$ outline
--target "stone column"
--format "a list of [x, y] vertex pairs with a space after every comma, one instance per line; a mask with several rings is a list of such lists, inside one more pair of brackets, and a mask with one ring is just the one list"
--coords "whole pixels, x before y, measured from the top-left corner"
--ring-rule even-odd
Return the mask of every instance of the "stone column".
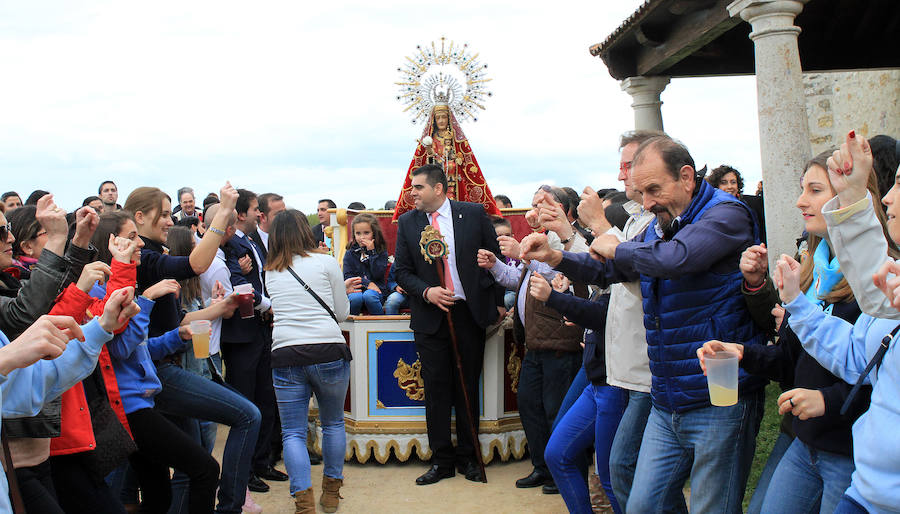
[[635, 130], [663, 130], [660, 95], [670, 81], [670, 77], [656, 76], [649, 77], [638, 76], [626, 78], [620, 83], [622, 90], [628, 93], [633, 99], [632, 107], [634, 111]]
[[806, 0], [736, 0], [727, 7], [731, 16], [739, 16], [751, 24], [752, 30], [749, 36], [754, 43], [758, 101], [758, 114], [761, 158], [770, 270], [781, 253], [792, 255], [796, 252], [795, 240], [803, 231], [803, 224], [795, 206], [796, 198], [799, 193], [799, 179], [802, 168], [811, 156], [808, 121], [797, 38], [801, 29], [794, 25], [795, 16], [800, 13]]

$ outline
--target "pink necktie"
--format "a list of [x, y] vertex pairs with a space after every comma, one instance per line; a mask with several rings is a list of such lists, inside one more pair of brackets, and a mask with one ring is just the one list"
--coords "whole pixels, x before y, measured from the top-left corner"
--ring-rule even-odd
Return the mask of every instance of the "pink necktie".
[[[444, 276], [446, 284], [445, 288], [454, 293], [454, 286], [452, 280], [450, 269], [449, 260], [446, 256], [443, 259], [444, 272]], [[440, 234], [440, 228], [437, 220], [438, 212], [434, 211], [431, 216], [431, 224]]]

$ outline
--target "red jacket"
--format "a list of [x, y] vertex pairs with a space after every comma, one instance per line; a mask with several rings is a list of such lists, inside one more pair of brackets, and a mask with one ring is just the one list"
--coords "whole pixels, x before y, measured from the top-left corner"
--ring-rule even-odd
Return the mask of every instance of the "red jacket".
[[[83, 385], [79, 383], [62, 394], [61, 419], [61, 436], [51, 439], [51, 456], [74, 454], [95, 449], [96, 443]], [[136, 264], [124, 264], [113, 260], [105, 299], [97, 299], [78, 289], [74, 284], [70, 284], [59, 297], [50, 314], [67, 315], [79, 321], [87, 320], [102, 312], [106, 302], [114, 291], [129, 286], [134, 286], [136, 282]], [[109, 399], [110, 405], [125, 428], [131, 434], [122, 404], [116, 379], [107, 349], [103, 346], [98, 361]]]

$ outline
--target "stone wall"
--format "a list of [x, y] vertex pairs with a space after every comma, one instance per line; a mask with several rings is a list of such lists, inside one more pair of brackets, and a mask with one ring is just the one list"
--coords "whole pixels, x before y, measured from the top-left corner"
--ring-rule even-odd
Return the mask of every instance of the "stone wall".
[[805, 73], [803, 79], [807, 104], [810, 139], [813, 155], [843, 143], [846, 132], [852, 129], [867, 137], [883, 134], [900, 139], [900, 69], [842, 72], [816, 73]]

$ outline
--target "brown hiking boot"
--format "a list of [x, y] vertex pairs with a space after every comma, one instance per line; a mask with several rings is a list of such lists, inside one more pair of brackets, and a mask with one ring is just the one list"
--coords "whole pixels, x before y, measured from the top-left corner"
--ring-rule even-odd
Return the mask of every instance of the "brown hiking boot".
[[294, 496], [295, 500], [295, 514], [316, 514], [316, 509], [314, 501], [314, 493], [311, 487], [305, 490], [296, 492]]
[[319, 502], [322, 506], [325, 513], [334, 513], [338, 509], [339, 501], [342, 497], [339, 492], [342, 485], [342, 479], [331, 478], [323, 475], [322, 490], [322, 494]]

